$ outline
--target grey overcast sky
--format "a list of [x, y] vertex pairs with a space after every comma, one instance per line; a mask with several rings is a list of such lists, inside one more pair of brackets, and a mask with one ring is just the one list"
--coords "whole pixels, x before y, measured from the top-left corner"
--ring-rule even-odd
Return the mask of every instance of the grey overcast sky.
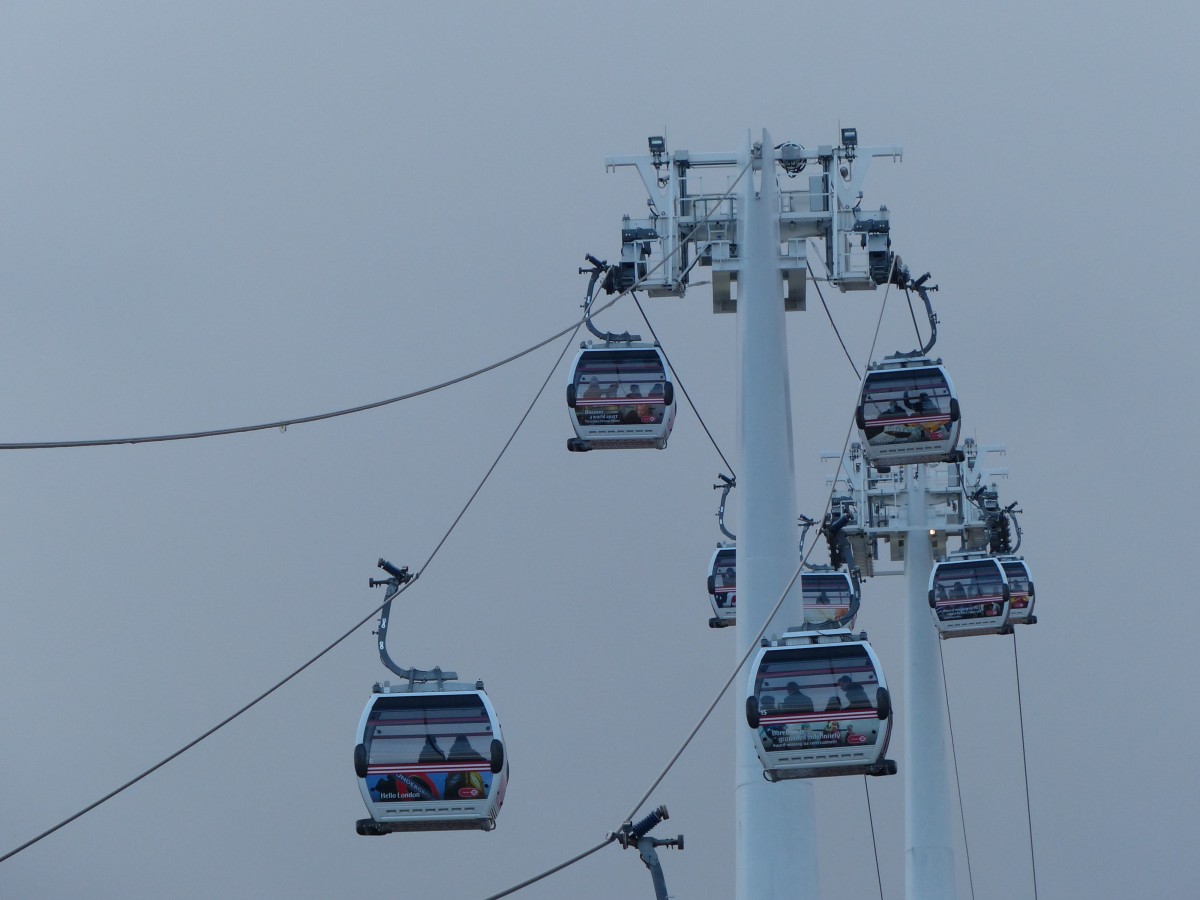
[[[1197, 10], [1184, 2], [1119, 3], [613, 3], [6, 2], [0, 5], [0, 441], [61, 440], [198, 430], [299, 416], [393, 396], [476, 369], [560, 330], [578, 314], [583, 253], [616, 256], [621, 215], [646, 209], [636, 176], [604, 173], [605, 154], [643, 153], [649, 133], [695, 151], [736, 150], [750, 129], [808, 145], [836, 142], [839, 124], [858, 127], [863, 144], [903, 144], [905, 161], [874, 163], [866, 203], [892, 209], [896, 249], [939, 284], [940, 343], [961, 399], [967, 434], [1009, 447], [1001, 498], [1019, 501], [1042, 623], [1017, 636], [1040, 898], [1194, 897], [1197, 779], [1186, 751], [1200, 740], [1193, 697], [1197, 616], [1187, 530], [1198, 495], [1176, 450], [1198, 436], [1187, 366], [1199, 331], [1194, 289]], [[0, 866], [0, 895], [15, 898], [320, 898], [359, 895], [483, 898], [587, 849], [620, 823], [708, 705], [736, 658], [732, 631], [709, 631], [703, 571], [718, 535], [713, 481], [722, 463], [686, 408], [666, 451], [570, 455], [561, 365], [492, 479], [394, 616], [392, 653], [405, 663], [484, 678], [503, 720], [513, 776], [496, 832], [358, 838], [352, 823], [364, 813], [350, 763], [355, 725], [380, 666], [368, 626], [249, 714], [105, 805]], [[184, 443], [0, 453], [0, 854], [73, 813], [207, 729], [324, 646], [383, 599], [366, 585], [379, 555], [416, 567], [429, 557], [553, 365], [560, 343], [477, 380], [386, 409], [307, 426]], [[1012, 640], [973, 638], [944, 645], [974, 897], [1032, 898]], [[693, 899], [732, 896], [732, 734], [737, 702], [729, 696], [650, 801], [667, 804], [688, 848], [661, 854], [673, 896]], [[818, 453], [841, 446], [858, 385], [819, 306], [789, 317], [799, 508], [819, 516], [830, 470]], [[735, 467], [735, 318], [714, 315], [703, 286], [684, 299], [643, 303], [682, 380]], [[877, 896], [863, 778], [817, 784], [822, 896]], [[638, 857], [611, 847], [517, 896], [589, 900], [653, 895]], [[903, 777], [869, 781], [885, 898], [903, 896]], [[903, 583], [869, 581], [860, 622], [900, 687]], [[863, 363], [883, 295], [825, 292], [852, 353]], [[884, 316], [880, 353], [912, 346], [908, 312], [893, 294]], [[637, 331], [637, 309], [625, 299], [601, 323]], [[893, 754], [904, 767], [903, 708]]]

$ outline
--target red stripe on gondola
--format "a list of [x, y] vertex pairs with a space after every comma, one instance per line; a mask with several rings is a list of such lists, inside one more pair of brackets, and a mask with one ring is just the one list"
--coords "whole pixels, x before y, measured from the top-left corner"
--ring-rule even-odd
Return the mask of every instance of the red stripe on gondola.
[[950, 416], [945, 414], [933, 416], [921, 416], [889, 417], [874, 419], [865, 419], [865, 425], [869, 427], [884, 427], [888, 425], [937, 424], [950, 423]]
[[645, 405], [666, 407], [663, 399], [659, 397], [650, 398], [646, 397], [621, 397], [623, 398], [577, 399], [576, 406], [630, 406]]
[[451, 763], [407, 764], [378, 764], [368, 765], [368, 774], [419, 774], [466, 771], [483, 771], [489, 769], [488, 762], [475, 762]]
[[[429, 733], [425, 730], [433, 723], [404, 723], [392, 721], [373, 722], [377, 730], [373, 738], [377, 740], [398, 739], [411, 739], [424, 737]], [[492, 731], [472, 731], [456, 728], [437, 732], [436, 736], [445, 738], [459, 736], [488, 738], [492, 735]], [[401, 728], [417, 728], [421, 730], [414, 733], [394, 734], [380, 733], [380, 729]]]
[[[759, 675], [762, 680], [778, 681], [787, 678], [795, 679], [840, 676], [844, 674], [864, 674], [873, 675], [875, 669], [868, 663], [851, 666], [843, 666], [833, 667], [827, 664], [830, 658], [822, 658], [821, 662], [826, 663], [822, 669], [810, 668], [782, 668], [784, 662], [773, 662], [765, 664], [771, 667], [760, 669]], [[822, 684], [809, 682], [811, 686], [818, 687]], [[827, 686], [834, 682], [827, 682], [823, 683]]]
[[792, 713], [780, 715], [760, 715], [760, 726], [794, 723], [840, 721], [856, 719], [877, 719], [877, 712], [871, 708], [856, 708], [852, 709], [832, 710], [819, 713]]
[[948, 599], [935, 601], [937, 607], [941, 608], [953, 606], [976, 605], [990, 603], [1003, 602], [1003, 594], [996, 595], [984, 595], [977, 597]]

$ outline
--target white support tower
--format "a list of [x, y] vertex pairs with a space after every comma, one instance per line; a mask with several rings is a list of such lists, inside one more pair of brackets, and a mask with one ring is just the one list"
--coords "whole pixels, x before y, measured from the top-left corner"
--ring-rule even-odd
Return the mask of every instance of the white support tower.
[[[738, 280], [739, 439], [738, 604], [735, 653], [741, 655], [763, 630], [769, 615], [799, 567], [800, 555], [794, 532], [797, 513], [789, 377], [782, 281], [779, 274], [779, 200], [770, 138], [764, 133], [762, 143], [752, 148], [748, 137], [742, 164], [752, 166], [742, 178], [738, 230], [743, 248]], [[812, 785], [803, 779], [790, 784], [767, 783], [741, 705], [735, 704], [736, 763], [735, 814], [738, 854], [735, 866], [736, 898], [779, 898], [796, 896], [800, 886], [816, 887], [815, 810]], [[779, 632], [804, 620], [798, 580], [768, 630]], [[750, 677], [749, 663], [738, 675], [739, 697]]]
[[[959, 843], [949, 774], [952, 770], [946, 701], [937, 632], [932, 622], [928, 599], [930, 574], [935, 560], [946, 558], [948, 538], [958, 537], [965, 548], [986, 546], [989, 528], [984, 507], [972, 499], [984, 493], [996, 496], [996, 484], [987, 479], [1006, 476], [1006, 470], [978, 467], [979, 450], [1004, 453], [1003, 446], [981, 448], [969, 437], [962, 446], [966, 469], [944, 465], [908, 465], [882, 473], [865, 465], [860, 443], [852, 443], [840, 475], [834, 477], [834, 507], [854, 511], [855, 521], [844, 529], [863, 575], [904, 575], [906, 583], [904, 716], [907, 748], [902, 766], [906, 798], [906, 899], [911, 900], [953, 900], [957, 895], [956, 849]], [[876, 570], [879, 539], [887, 543], [891, 562], [903, 562], [903, 570]]]
[[[631, 166], [637, 169], [649, 195], [650, 217], [623, 221], [621, 255], [609, 288], [645, 290], [650, 296], [683, 296], [694, 265], [711, 267], [714, 313], [738, 313], [739, 409], [737, 659], [753, 644], [774, 606], [801, 565], [796, 539], [795, 479], [785, 312], [805, 309], [808, 240], [821, 240], [825, 253], [813, 270], [842, 291], [867, 290], [887, 282], [897, 267], [891, 250], [887, 208], [863, 209], [861, 186], [872, 157], [901, 157], [900, 147], [858, 148], [856, 129], [842, 129], [841, 144], [808, 150], [794, 142], [775, 146], [765, 130], [759, 143], [748, 135], [741, 151], [728, 153], [669, 152], [663, 137], [650, 137], [648, 156], [608, 157], [606, 167]], [[773, 900], [815, 895], [819, 889], [813, 785], [804, 779], [767, 783], [740, 703], [735, 718], [736, 900]], [[767, 633], [779, 634], [804, 620], [798, 577]], [[696, 171], [723, 168], [725, 179], [718, 189], [705, 189]], [[750, 677], [744, 668], [737, 683], [740, 695]]]
[[946, 700], [941, 676], [939, 638], [931, 620], [927, 598], [929, 578], [933, 567], [932, 545], [938, 530], [930, 530], [925, 482], [927, 465], [903, 466], [902, 475], [906, 489], [905, 520], [906, 631], [905, 700], [906, 751], [904, 768], [906, 803], [906, 897], [910, 900], [954, 900], [956, 888], [952, 797], [950, 791]]

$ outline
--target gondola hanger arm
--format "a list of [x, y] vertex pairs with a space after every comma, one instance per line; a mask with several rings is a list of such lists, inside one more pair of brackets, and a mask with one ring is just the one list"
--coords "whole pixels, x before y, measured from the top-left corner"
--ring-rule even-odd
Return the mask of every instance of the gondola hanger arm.
[[376, 633], [378, 637], [378, 650], [381, 661], [391, 672], [413, 684], [434, 681], [440, 684], [457, 679], [457, 673], [436, 667], [431, 670], [422, 670], [414, 668], [403, 668], [391, 658], [387, 648], [387, 634], [392, 600], [404, 586], [415, 580], [419, 574], [411, 574], [407, 566], [397, 567], [380, 557], [377, 565], [392, 577], [385, 579], [369, 579], [369, 587], [386, 586], [385, 600], [380, 610], [380, 622]]

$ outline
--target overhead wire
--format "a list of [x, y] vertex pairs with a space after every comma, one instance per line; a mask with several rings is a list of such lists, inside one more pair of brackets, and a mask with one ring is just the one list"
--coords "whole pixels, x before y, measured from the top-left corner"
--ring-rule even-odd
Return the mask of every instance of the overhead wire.
[[813, 283], [831, 326], [841, 346], [846, 357], [853, 369], [856, 377], [861, 381], [862, 377], [846, 345], [834, 320], [820, 288], [819, 283], [814, 274], [810, 265], [806, 261], [806, 266], [810, 275], [813, 279]]
[[[0, 856], [0, 864], [20, 853], [133, 786], [229, 724], [285, 685], [344, 641], [384, 608], [382, 604], [307, 661], [233, 713], [175, 751], [105, 795], [15, 848]], [[400, 588], [401, 593], [415, 582], [415, 578]]]
[[883, 900], [883, 894], [881, 870], [876, 838], [875, 837], [875, 826], [870, 796], [870, 791], [868, 778], [864, 774], [863, 781], [871, 832], [874, 855], [875, 868], [877, 879], [877, 884], [880, 900]]
[[610, 834], [606, 839], [593, 847], [552, 868], [507, 889], [495, 894], [490, 895], [484, 900], [495, 900], [515, 893], [540, 881], [588, 857], [617, 840], [615, 834]]
[[910, 292], [906, 287], [905, 292], [908, 307], [914, 328], [915, 333], [918, 346], [922, 346], [924, 340], [921, 335], [912, 302]]
[[[567, 333], [572, 334], [511, 434], [462, 508], [411, 581], [402, 586], [397, 594], [406, 590], [420, 577], [459, 523], [505, 454], [547, 386], [585, 320], [586, 316], [571, 326], [510, 357], [449, 381], [390, 399], [343, 410], [295, 419], [203, 432], [83, 441], [0, 444], [0, 449], [42, 449], [107, 445], [190, 439], [239, 433], [333, 418], [384, 406], [437, 390], [480, 375], [527, 355]], [[0, 864], [30, 847], [123, 792], [212, 735], [281, 688], [344, 641], [383, 609], [386, 600], [351, 628], [299, 667], [235, 712], [182, 747], [109, 793], [0, 857]], [[612, 841], [611, 835], [606, 841], [552, 870], [498, 896], [502, 896], [535, 882], [584, 858]], [[628, 289], [601, 306], [597, 312], [607, 309], [633, 289]], [[747, 166], [729, 188], [730, 194], [746, 170]]]
[[938, 643], [939, 653], [939, 665], [942, 675], [944, 695], [946, 699], [946, 711], [955, 781], [955, 785], [959, 808], [970, 893], [971, 898], [975, 896], [969, 844], [957, 757], [957, 750], [949, 701], [949, 692], [945, 669], [944, 656], [940, 639]]
[[[0, 443], [0, 450], [61, 449], [189, 440], [246, 433], [309, 423], [356, 414], [390, 405], [444, 389], [482, 375], [513, 362], [541, 348], [568, 333], [574, 334], [585, 321], [581, 319], [533, 345], [500, 360], [451, 379], [394, 397], [334, 411], [256, 424], [201, 431], [117, 438], [53, 441]], [[599, 307], [597, 313], [612, 306], [621, 298], [619, 294]]]
[[1027, 820], [1029, 837], [1030, 859], [1034, 896], [1034, 900], [1038, 898], [1038, 886], [1032, 822], [1027, 755], [1023, 712], [1022, 693], [1017, 650], [1016, 633], [1014, 629], [1012, 640], [1015, 673], [1017, 685], [1017, 693], [1025, 792]]
[[[663, 347], [635, 292], [673, 256], [679, 254], [681, 250], [692, 238], [716, 213], [724, 201], [730, 197], [752, 164], [748, 164], [742, 168], [716, 203], [709, 205], [707, 212], [678, 243], [679, 244], [645, 273], [638, 278], [632, 286], [622, 293], [628, 293], [633, 299], [647, 327], [662, 353], [680, 388], [710, 441], [732, 476], [736, 478], [736, 473], [690, 397], [666, 351]], [[681, 278], [691, 271], [699, 260], [698, 254], [696, 258], [682, 273]]]
[[[722, 698], [762, 639], [803, 570], [809, 556], [816, 545], [815, 540], [804, 554], [799, 565], [766, 618], [765, 622], [738, 661], [735, 667], [703, 714], [646, 792], [639, 799], [624, 821], [631, 821], [673, 767], [711, 715]], [[844, 440], [841, 455], [843, 460], [855, 426], [852, 419]], [[836, 489], [836, 483], [831, 489], [825, 505], [826, 512], [831, 508], [832, 496]], [[881, 322], [888, 295], [886, 290], [879, 317]], [[875, 352], [873, 339], [871, 353]], [[873, 845], [875, 835], [872, 829]], [[876, 338], [879, 330], [877, 323]]]
[[467, 512], [507, 451], [566, 354], [582, 322], [571, 330], [571, 339], [567, 341], [552, 367], [509, 437], [460, 511], [412, 579], [400, 587], [396, 595], [392, 595], [314, 656], [236, 711], [185, 745], [102, 797], [24, 843], [0, 856], [0, 864], [30, 847], [128, 789], [217, 732], [284, 686], [347, 639], [381, 611], [388, 601], [406, 590], [419, 579]]
[[[705, 723], [740, 671], [759, 644], [790, 591], [802, 572], [809, 556], [817, 544], [815, 540], [804, 554], [799, 565], [768, 615], [765, 622], [738, 661], [736, 666], [700, 719], [663, 770], [636, 804], [625, 821], [631, 821], [638, 811], [665, 777]], [[844, 459], [854, 428], [853, 418], [845, 434], [840, 458]], [[836, 488], [836, 482], [831, 487], [825, 505], [826, 512], [831, 508], [832, 498]], [[887, 291], [881, 304], [880, 321], [887, 301]], [[875, 349], [873, 341], [871, 351]]]
[[[688, 736], [662, 773], [644, 797], [640, 800], [626, 820], [632, 822], [633, 817], [660, 782], [670, 770], [674, 763], [684, 751], [699, 730], [703, 725], [727, 689], [729, 685], [736, 676], [736, 670], [714, 700], [699, 722]], [[587, 857], [615, 840], [615, 832], [603, 842], [566, 862], [552, 868], [500, 893], [490, 896], [485, 900], [493, 900], [514, 893], [539, 881]], [[604, 307], [610, 306], [627, 293], [633, 297], [643, 318], [653, 334], [653, 329], [634, 293], [643, 282], [665, 265], [670, 256], [666, 256], [658, 262], [636, 281], [634, 285], [620, 292], [616, 298]], [[750, 166], [747, 164], [739, 173], [722, 196], [722, 200], [730, 196]], [[716, 208], [720, 208], [718, 203], [713, 208], [688, 234], [680, 244], [684, 244], [691, 235], [713, 215]], [[803, 568], [803, 560], [801, 566], [796, 572], [776, 607], [782, 604], [784, 598]], [[710, 432], [709, 437], [724, 462], [725, 458]], [[703, 421], [693, 405], [693, 410], [703, 426]], [[764, 627], [764, 631], [774, 615], [773, 611], [771, 617], [768, 617], [767, 623]], [[667, 358], [668, 366], [671, 363]], [[678, 249], [671, 251], [677, 253]], [[744, 664], [740, 663], [738, 669]], [[747, 659], [750, 651], [747, 651]], [[708, 432], [707, 426], [704, 431]], [[667, 355], [664, 350], [664, 357]], [[681, 390], [684, 388], [681, 383]]]
[[[487, 372], [523, 357], [568, 333], [572, 335], [514, 430], [472, 494], [412, 581], [402, 587], [401, 592], [415, 582], [445, 543], [501, 460], [538, 400], [583, 323], [583, 319], [526, 349], [490, 365], [450, 380], [396, 397], [337, 411], [253, 425], [197, 432], [96, 440], [8, 443], [0, 444], [0, 450], [81, 447], [183, 440], [250, 432], [344, 416], [385, 406], [448, 387]], [[341, 643], [383, 609], [380, 604], [340, 637], [283, 679], [203, 734], [113, 791], [34, 838], [0, 857], [0, 862], [7, 860], [129, 788], [210, 736], [282, 687]], [[639, 800], [628, 817], [629, 822], [668, 773], [705, 723], [767, 630], [802, 571], [811, 551], [811, 546], [772, 609], [766, 621], [706, 711], [649, 789]], [[487, 899], [492, 900], [514, 893], [589, 856], [616, 840], [611, 833], [606, 840], [557, 866]], [[637, 284], [595, 310], [600, 312], [616, 303], [626, 293], [630, 293], [652, 333], [653, 328], [635, 294]], [[728, 462], [685, 389], [685, 395], [722, 460]], [[830, 315], [830, 320], [856, 375], [860, 376]], [[886, 291], [871, 350], [873, 354], [887, 297]], [[737, 176], [725, 195], [730, 195], [749, 166]], [[843, 444], [843, 459], [852, 431], [852, 425]], [[829, 316], [829, 311], [818, 285], [818, 293]], [[825, 504], [828, 511], [833, 490]], [[656, 269], [665, 263], [665, 258], [656, 265]], [[878, 878], [878, 853], [876, 847], [876, 862]], [[868, 813], [871, 814], [868, 790]]]
[[667, 364], [674, 376], [674, 381], [679, 387], [705, 433], [732, 477], [736, 478], [736, 473], [700, 413], [683, 383], [682, 379], [667, 353], [666, 349], [662, 347], [655, 330], [636, 295], [632, 295], [636, 305], [644, 321], [652, 336], [659, 345]]

